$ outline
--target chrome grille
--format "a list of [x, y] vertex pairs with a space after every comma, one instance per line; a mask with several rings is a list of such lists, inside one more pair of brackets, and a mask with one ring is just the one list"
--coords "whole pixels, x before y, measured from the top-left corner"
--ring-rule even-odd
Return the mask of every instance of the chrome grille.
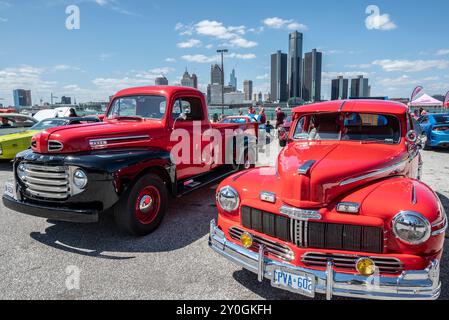
[[[317, 253], [307, 252], [302, 257], [302, 262], [307, 265], [310, 266], [326, 267], [328, 261], [332, 261], [336, 269], [341, 269], [351, 271], [356, 271], [356, 263], [363, 256], [347, 255], [331, 254], [321, 253]], [[373, 260], [378, 268], [380, 273], [387, 274], [396, 274], [400, 273], [404, 271], [404, 267], [401, 261], [395, 258], [379, 257], [368, 257]]]
[[25, 193], [34, 197], [45, 199], [56, 199], [60, 200], [68, 198], [70, 193], [69, 177], [68, 168], [63, 166], [47, 166], [23, 163], [19, 165], [24, 169], [23, 172], [22, 180], [25, 186]]
[[[294, 254], [292, 250], [288, 247], [279, 243], [257, 236], [252, 234], [254, 241], [253, 247], [251, 249], [257, 250], [261, 244], [265, 246], [265, 251], [273, 256], [285, 261], [290, 261], [294, 260]], [[229, 233], [232, 239], [239, 241], [242, 235], [245, 231], [241, 229], [233, 227], [229, 229]]]

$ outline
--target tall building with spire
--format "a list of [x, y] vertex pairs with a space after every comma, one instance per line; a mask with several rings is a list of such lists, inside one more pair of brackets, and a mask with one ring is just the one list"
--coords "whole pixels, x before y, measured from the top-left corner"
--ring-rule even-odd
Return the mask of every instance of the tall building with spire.
[[237, 79], [235, 71], [235, 69], [233, 69], [230, 75], [230, 79], [229, 86], [234, 88], [235, 92], [237, 89]]
[[181, 80], [181, 86], [187, 87], [198, 88], [198, 80], [196, 74], [194, 74], [190, 75], [186, 67], [186, 71], [185, 71]]
[[289, 46], [288, 69], [289, 98], [302, 98], [302, 66], [303, 44], [303, 34], [297, 31], [294, 31], [289, 36]]

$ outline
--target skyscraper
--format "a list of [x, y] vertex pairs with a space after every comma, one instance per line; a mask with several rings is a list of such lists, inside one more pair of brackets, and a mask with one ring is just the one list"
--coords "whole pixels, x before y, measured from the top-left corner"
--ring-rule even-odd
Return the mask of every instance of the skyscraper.
[[312, 52], [306, 53], [304, 59], [304, 64], [303, 91], [302, 96], [303, 100], [308, 101], [321, 101], [321, 86], [322, 64], [322, 53], [317, 51], [316, 49], [313, 49]]
[[69, 105], [73, 104], [71, 102], [71, 97], [62, 96], [61, 99], [61, 104], [65, 105]]
[[155, 85], [157, 86], [161, 86], [168, 85], [168, 79], [164, 76], [160, 76], [155, 79]]
[[187, 69], [186, 69], [181, 80], [181, 86], [186, 87], [190, 87], [194, 88], [194, 81], [193, 79], [188, 72]]
[[275, 102], [275, 101], [286, 102], [288, 99], [287, 73], [287, 64], [288, 56], [280, 51], [277, 51], [277, 53], [271, 55], [271, 100]]
[[351, 80], [351, 98], [358, 98], [369, 97], [370, 95], [369, 83], [369, 79], [363, 77], [365, 76], [361, 75], [356, 78]]
[[233, 87], [235, 91], [236, 89], [237, 91], [237, 80], [235, 72], [235, 69], [233, 69], [230, 75], [230, 79], [229, 86]]
[[217, 84], [222, 85], [222, 71], [221, 67], [217, 64], [211, 66], [211, 83], [212, 85]]
[[289, 46], [288, 69], [288, 74], [289, 96], [291, 98], [296, 97], [301, 99], [302, 93], [302, 65], [303, 43], [303, 34], [296, 31], [289, 35]]
[[29, 90], [19, 89], [13, 90], [14, 106], [17, 108], [32, 106], [31, 91]]
[[349, 80], [344, 78], [343, 76], [339, 76], [337, 79], [333, 79], [332, 82], [331, 96], [331, 100], [338, 100], [347, 99], [348, 97]]
[[195, 86], [192, 86], [196, 89], [198, 89], [198, 78], [196, 74], [192, 74], [191, 77], [191, 78], [193, 81], [193, 85]]
[[252, 100], [253, 88], [253, 81], [249, 80], [245, 80], [243, 83], [244, 91], [245, 95], [245, 99], [246, 101], [250, 101]]

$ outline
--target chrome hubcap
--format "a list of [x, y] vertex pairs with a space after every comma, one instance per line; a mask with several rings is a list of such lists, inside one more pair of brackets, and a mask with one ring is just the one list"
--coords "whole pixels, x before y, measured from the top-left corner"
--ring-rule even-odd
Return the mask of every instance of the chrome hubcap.
[[151, 196], [147, 195], [144, 195], [140, 201], [139, 208], [142, 213], [147, 213], [151, 210], [153, 203], [153, 199]]

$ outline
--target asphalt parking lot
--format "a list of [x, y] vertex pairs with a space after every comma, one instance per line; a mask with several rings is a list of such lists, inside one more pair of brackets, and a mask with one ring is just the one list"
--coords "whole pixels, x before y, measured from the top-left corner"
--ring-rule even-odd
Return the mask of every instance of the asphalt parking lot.
[[[259, 285], [256, 276], [228, 262], [210, 250], [207, 243], [210, 220], [216, 217], [213, 186], [196, 192], [186, 198], [172, 200], [167, 216], [162, 225], [155, 233], [143, 238], [133, 238], [118, 232], [111, 217], [105, 216], [99, 224], [88, 225], [57, 223], [15, 213], [0, 205], [0, 299], [204, 299], [221, 300], [236, 299], [240, 300], [271, 299], [307, 299], [298, 295], [272, 288], [267, 280]], [[441, 198], [445, 208], [449, 213], [449, 151], [423, 151], [425, 163], [423, 180], [433, 188]], [[441, 277], [443, 285], [442, 299], [449, 299], [449, 258], [445, 253], [442, 263]], [[4, 182], [12, 178], [11, 163], [0, 162], [0, 190], [4, 189]], [[65, 284], [74, 270], [79, 271], [79, 289], [69, 290]], [[317, 299], [325, 298], [318, 294]], [[447, 254], [449, 242], [446, 242]]]

